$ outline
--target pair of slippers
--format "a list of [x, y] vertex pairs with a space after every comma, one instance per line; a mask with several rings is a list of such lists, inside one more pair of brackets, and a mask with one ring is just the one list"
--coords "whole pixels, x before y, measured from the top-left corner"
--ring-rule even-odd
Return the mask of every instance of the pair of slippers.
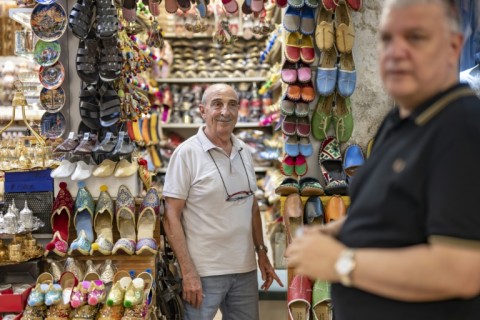
[[310, 121], [308, 117], [298, 117], [294, 115], [284, 117], [281, 128], [283, 133], [287, 136], [297, 135], [300, 137], [309, 137], [311, 130], [311, 126]]
[[299, 137], [296, 135], [287, 136], [285, 143], [284, 148], [286, 154], [292, 157], [296, 157], [300, 155], [307, 157], [311, 156], [313, 153], [313, 148], [311, 143], [309, 137]]
[[283, 82], [288, 84], [292, 84], [298, 82], [305, 83], [310, 82], [312, 78], [311, 75], [311, 69], [309, 64], [302, 62], [293, 63], [287, 60], [285, 60], [281, 70], [281, 77]]
[[[340, 1], [336, 0], [322, 0], [323, 7], [329, 11], [333, 11], [340, 5]], [[345, 0], [346, 4], [353, 10], [355, 11], [359, 11], [362, 9], [363, 5], [363, 0]], [[302, 0], [298, 0], [296, 1], [300, 1]]]
[[275, 189], [275, 193], [282, 196], [287, 196], [291, 194], [297, 193], [303, 196], [307, 196], [311, 197], [316, 196], [316, 197], [324, 195], [324, 191], [322, 186], [316, 178], [312, 177], [304, 177], [299, 180], [291, 178], [287, 178], [283, 180], [281, 184]]
[[292, 32], [287, 35], [287, 39], [284, 53], [287, 60], [291, 62], [295, 63], [301, 60], [308, 64], [314, 62], [315, 58], [315, 53], [314, 48], [313, 39], [311, 35], [303, 35], [298, 32]]
[[288, 6], [285, 13], [283, 20], [283, 25], [285, 29], [289, 32], [299, 32], [304, 35], [312, 35], [315, 30], [315, 13], [316, 9], [306, 6], [298, 8], [292, 6]]
[[285, 155], [283, 161], [282, 159], [281, 170], [282, 174], [286, 176], [290, 176], [294, 175], [301, 176], [305, 175], [307, 173], [308, 167], [305, 157], [302, 155], [298, 155], [297, 157], [293, 157], [286, 155]]
[[315, 90], [313, 85], [311, 81], [310, 82], [302, 83], [298, 82], [291, 84], [288, 85], [286, 95], [290, 100], [295, 101], [302, 101], [308, 103], [314, 100], [315, 98]]
[[[311, 128], [313, 136], [318, 140], [324, 140], [327, 136], [331, 124], [333, 124], [336, 137], [340, 143], [348, 142], [352, 134], [354, 126], [354, 122], [352, 112], [350, 98], [345, 98], [338, 94], [332, 94], [328, 96], [320, 96], [312, 117]], [[335, 108], [332, 107], [335, 99]]]
[[323, 176], [326, 184], [325, 189], [325, 193], [328, 195], [348, 195], [348, 186], [346, 180], [346, 175], [343, 166], [342, 158], [338, 141], [335, 137], [330, 136], [323, 140], [320, 147], [318, 159]]
[[309, 113], [309, 104], [303, 101], [293, 101], [289, 99], [287, 95], [285, 95], [281, 102], [280, 109], [282, 115], [289, 116], [294, 115], [299, 118], [302, 117], [307, 117]]
[[316, 78], [315, 80], [317, 91], [320, 95], [327, 96], [333, 93], [336, 88], [338, 93], [344, 97], [350, 97], [354, 92], [356, 85], [356, 71], [352, 53], [341, 53], [338, 65], [337, 64], [337, 54], [335, 49], [323, 52], [317, 68]]

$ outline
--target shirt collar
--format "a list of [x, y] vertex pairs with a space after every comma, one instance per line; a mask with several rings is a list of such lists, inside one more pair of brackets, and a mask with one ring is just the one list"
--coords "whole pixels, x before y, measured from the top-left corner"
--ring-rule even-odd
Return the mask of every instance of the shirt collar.
[[[199, 129], [197, 135], [198, 138], [201, 145], [205, 153], [212, 149], [216, 149], [220, 148], [218, 147], [212, 143], [206, 135], [204, 131], [206, 126], [202, 125]], [[237, 151], [242, 148], [240, 141], [235, 135], [231, 134], [231, 140], [233, 145], [233, 149]]]

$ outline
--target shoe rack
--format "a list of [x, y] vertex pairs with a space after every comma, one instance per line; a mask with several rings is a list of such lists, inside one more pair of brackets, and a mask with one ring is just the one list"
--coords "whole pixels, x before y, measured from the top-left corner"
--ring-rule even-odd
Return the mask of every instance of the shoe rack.
[[[291, 320], [288, 309], [288, 291], [290, 287], [292, 281], [296, 274], [294, 268], [287, 266], [287, 282], [286, 286], [287, 294], [287, 320]], [[288, 196], [281, 196], [280, 201], [280, 212], [283, 217], [289, 217], [288, 213], [286, 214], [285, 202]], [[319, 196], [322, 203], [323, 208], [327, 207], [328, 203], [333, 196]], [[341, 196], [342, 200], [347, 210], [350, 205], [350, 196]], [[303, 220], [303, 212], [306, 203], [309, 198], [308, 196], [300, 196], [302, 205], [302, 222]], [[288, 237], [286, 237], [286, 248], [288, 248]], [[313, 304], [312, 304], [309, 312], [313, 313]], [[313, 280], [312, 282], [312, 290], [313, 288]], [[332, 320], [330, 319], [324, 319], [327, 320]], [[285, 224], [285, 219], [284, 222]]]

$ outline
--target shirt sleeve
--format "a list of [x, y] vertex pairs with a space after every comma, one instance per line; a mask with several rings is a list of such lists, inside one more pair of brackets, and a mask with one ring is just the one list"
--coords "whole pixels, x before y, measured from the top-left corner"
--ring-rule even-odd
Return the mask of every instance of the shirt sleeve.
[[166, 172], [164, 185], [163, 190], [163, 196], [185, 200], [187, 199], [191, 184], [191, 174], [187, 164], [186, 163], [186, 153], [184, 148], [178, 147], [171, 156], [168, 167]]
[[437, 237], [443, 238], [447, 237], [476, 242], [480, 240], [480, 207], [479, 203], [480, 195], [480, 170], [477, 168], [480, 160], [480, 109], [477, 104], [474, 108], [464, 108], [460, 106], [453, 111], [457, 113], [454, 117], [447, 117], [449, 122], [443, 124], [433, 146], [431, 170], [428, 174], [426, 190], [428, 199], [427, 208], [428, 215], [427, 220], [427, 232], [430, 239]]

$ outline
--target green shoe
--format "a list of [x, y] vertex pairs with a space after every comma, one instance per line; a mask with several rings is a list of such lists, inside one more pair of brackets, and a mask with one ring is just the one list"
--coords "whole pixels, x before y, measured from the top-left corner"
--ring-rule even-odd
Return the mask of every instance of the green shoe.
[[330, 285], [327, 281], [321, 280], [317, 280], [314, 284], [313, 288], [312, 299], [312, 306], [313, 316], [314, 320], [328, 319], [332, 319], [332, 308], [330, 290]]
[[350, 98], [345, 98], [338, 94], [336, 96], [336, 106], [333, 112], [333, 124], [335, 129], [337, 140], [341, 143], [347, 142], [350, 138], [352, 134], [354, 126], [353, 115], [352, 115]]
[[332, 94], [328, 96], [320, 96], [317, 105], [313, 114], [311, 125], [312, 134], [314, 138], [321, 141], [325, 139], [329, 128], [331, 123], [333, 98], [335, 96]]

